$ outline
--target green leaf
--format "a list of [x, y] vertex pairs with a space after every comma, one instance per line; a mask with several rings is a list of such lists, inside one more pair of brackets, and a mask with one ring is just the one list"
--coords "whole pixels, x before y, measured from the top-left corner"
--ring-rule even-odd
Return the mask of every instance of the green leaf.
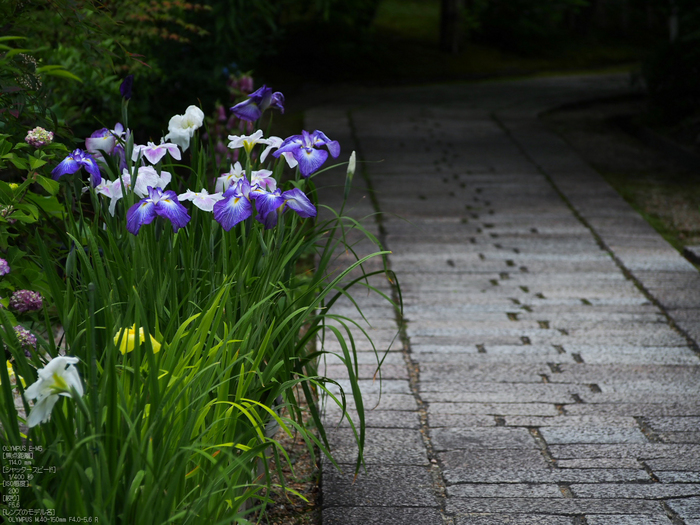
[[16, 211], [11, 214], [10, 218], [23, 223], [27, 223], [30, 224], [36, 222], [36, 218], [23, 212], [17, 211]]
[[48, 75], [66, 78], [77, 81], [83, 83], [82, 79], [70, 72], [64, 69], [53, 69], [45, 70], [45, 68], [50, 66], [45, 66], [40, 68], [37, 68], [37, 72]]
[[28, 49], [12, 49], [6, 53], [3, 58], [6, 60], [7, 59], [19, 54], [25, 53], [29, 53], [32, 51]]
[[59, 192], [60, 186], [58, 182], [54, 180], [38, 175], [36, 175], [36, 182], [42, 186], [50, 195], [55, 196]]
[[23, 159], [14, 156], [8, 159], [15, 165], [15, 167], [21, 170], [28, 170], [29, 168], [28, 163]]
[[33, 156], [28, 156], [29, 163], [31, 170], [36, 170], [47, 163], [47, 162], [41, 159], [37, 158]]

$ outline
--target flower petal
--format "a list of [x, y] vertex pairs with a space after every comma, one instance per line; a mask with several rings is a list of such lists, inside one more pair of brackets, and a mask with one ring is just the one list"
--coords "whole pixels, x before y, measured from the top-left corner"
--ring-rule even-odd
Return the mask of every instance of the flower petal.
[[174, 191], [170, 190], [163, 192], [163, 196], [155, 203], [155, 210], [156, 214], [171, 221], [173, 227], [173, 231], [176, 232], [181, 228], [187, 225], [191, 218], [186, 209], [178, 200]]
[[166, 149], [153, 145], [153, 143], [149, 143], [147, 147], [143, 148], [143, 156], [152, 164], [156, 164], [166, 155], [167, 151]]
[[127, 230], [134, 235], [137, 235], [141, 226], [146, 224], [150, 224], [156, 217], [155, 204], [149, 199], [143, 199], [132, 206], [127, 212]]
[[47, 422], [49, 419], [53, 408], [59, 398], [58, 395], [49, 395], [41, 399], [32, 407], [27, 420], [27, 426], [30, 428], [42, 423]]
[[52, 171], [52, 177], [56, 180], [63, 175], [72, 174], [76, 172], [81, 168], [81, 164], [78, 163], [74, 158], [75, 151], [69, 155], [55, 167]]
[[86, 150], [94, 155], [100, 154], [103, 150], [108, 155], [113, 152], [116, 145], [116, 137], [107, 128], [103, 128], [100, 130], [96, 131], [89, 137], [85, 139]]
[[230, 108], [231, 112], [237, 117], [242, 120], [253, 122], [259, 119], [262, 114], [262, 112], [253, 99], [248, 99]]
[[300, 217], [304, 218], [315, 217], [317, 213], [316, 209], [308, 198], [300, 189], [295, 188], [282, 193], [286, 207], [288, 207], [297, 213]]
[[168, 143], [163, 142], [161, 138], [161, 146], [165, 148], [170, 154], [173, 159], [177, 160], [181, 160], [181, 153], [177, 145], [176, 144]]
[[79, 161], [81, 165], [85, 167], [88, 172], [91, 176], [91, 183], [93, 187], [98, 186], [102, 179], [99, 168], [96, 161], [90, 154], [84, 153], [81, 161]]
[[253, 207], [250, 201], [240, 194], [235, 192], [235, 188], [231, 187], [224, 194], [224, 199], [214, 204], [213, 209], [214, 219], [227, 231], [240, 222], [246, 219], [252, 215]]
[[326, 160], [329, 154], [324, 150], [319, 150], [312, 148], [302, 148], [293, 155], [298, 162], [300, 171], [303, 177], [307, 177], [312, 173], [319, 169]]

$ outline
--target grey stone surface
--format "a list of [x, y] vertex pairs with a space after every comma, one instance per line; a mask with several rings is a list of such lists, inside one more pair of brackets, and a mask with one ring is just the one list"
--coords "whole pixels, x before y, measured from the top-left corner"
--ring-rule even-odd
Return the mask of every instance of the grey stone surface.
[[437, 508], [409, 507], [383, 507], [333, 507], [325, 508], [322, 513], [323, 525], [443, 525], [442, 516]]
[[612, 516], [608, 515], [586, 514], [586, 520], [588, 525], [668, 525], [672, 524], [670, 519], [663, 511], [659, 511], [653, 514], [619, 515]]
[[[437, 500], [434, 494], [432, 479], [428, 468], [415, 466], [393, 466], [371, 465], [354, 480], [353, 465], [344, 465], [345, 470], [342, 474], [333, 468], [323, 469], [323, 475], [322, 486], [327, 487], [324, 491], [323, 504], [324, 509], [331, 507], [438, 507]], [[326, 489], [333, 486], [332, 492]]]
[[[624, 92], [629, 88], [622, 76], [585, 76], [517, 81], [393, 88], [354, 88], [306, 113], [306, 127], [345, 141], [343, 152], [359, 148], [365, 160], [386, 160], [362, 165], [369, 181], [357, 174], [355, 218], [381, 211], [383, 239], [392, 253], [388, 259], [402, 286], [406, 340], [396, 339], [396, 311], [376, 295], [358, 297], [369, 326], [346, 297], [337, 302], [335, 313], [354, 319], [372, 336], [385, 363], [381, 396], [375, 379], [377, 356], [359, 327], [350, 328], [357, 341], [358, 374], [367, 412], [367, 469], [353, 485], [351, 474], [339, 475], [327, 461], [323, 467], [324, 523], [438, 524], [452, 518], [454, 525], [531, 524], [574, 525], [670, 525], [663, 502], [687, 525], [700, 524], [700, 321], [700, 274], [629, 207], [619, 195], [561, 139], [551, 134], [536, 118], [539, 112], [567, 102]], [[340, 460], [351, 464], [355, 457], [347, 423], [329, 433]], [[339, 169], [323, 174], [320, 194], [336, 204], [345, 174]], [[337, 357], [328, 356], [326, 372], [348, 391], [347, 370]], [[328, 405], [326, 420], [333, 426], [341, 411]], [[338, 353], [341, 345], [330, 339], [324, 349]], [[388, 294], [387, 283], [375, 278], [371, 282]], [[373, 247], [361, 242], [360, 251], [368, 253]], [[370, 229], [379, 234], [378, 224], [369, 222]], [[369, 184], [376, 200], [370, 204]], [[352, 260], [344, 254], [338, 265]]]
[[457, 428], [442, 428], [431, 430], [430, 435], [434, 450], [439, 451], [480, 448], [485, 449], [508, 449], [537, 448], [532, 437], [526, 429], [501, 427], [493, 428], [486, 427], [473, 429]]
[[447, 499], [446, 512], [451, 513], [488, 513], [535, 514], [544, 512], [554, 515], [561, 514], [565, 515], [590, 513], [595, 514], [652, 514], [659, 511], [659, 503], [655, 501], [624, 499], [603, 499], [527, 498], [459, 498], [453, 497]]
[[682, 519], [689, 525], [700, 521], [700, 497], [690, 497], [692, 498], [674, 499], [668, 500], [668, 504], [679, 516]]
[[700, 484], [661, 484], [650, 482], [646, 484], [608, 484], [604, 483], [596, 484], [571, 484], [569, 487], [576, 498], [611, 498], [634, 499], [647, 499], [686, 498], [692, 496], [700, 496]]
[[649, 439], [637, 428], [598, 427], [594, 428], [566, 427], [549, 427], [540, 430], [542, 436], [548, 444], [581, 443], [647, 443]]
[[558, 485], [554, 484], [519, 484], [511, 483], [507, 484], [499, 483], [494, 484], [478, 483], [472, 484], [461, 484], [448, 486], [447, 491], [448, 497], [463, 498], [559, 498], [563, 497], [562, 493]]
[[642, 469], [608, 467], [604, 468], [592, 468], [564, 469], [543, 467], [534, 460], [531, 464], [522, 466], [518, 465], [491, 465], [480, 463], [474, 465], [458, 466], [448, 469], [442, 469], [447, 484], [468, 483], [591, 483], [614, 482], [648, 482], [650, 478], [646, 471]]
[[[367, 430], [365, 438], [363, 459], [367, 465], [379, 464], [384, 465], [429, 465], [428, 460], [420, 431], [416, 429], [382, 428], [373, 427]], [[357, 459], [358, 447], [353, 433], [348, 428], [342, 428], [329, 433], [329, 444], [335, 460], [341, 463], [352, 463]]]
[[456, 516], [455, 525], [553, 525], [575, 525], [572, 517], [560, 516], [556, 516], [549, 514], [534, 514], [530, 515], [516, 514], [473, 513], [462, 516]]

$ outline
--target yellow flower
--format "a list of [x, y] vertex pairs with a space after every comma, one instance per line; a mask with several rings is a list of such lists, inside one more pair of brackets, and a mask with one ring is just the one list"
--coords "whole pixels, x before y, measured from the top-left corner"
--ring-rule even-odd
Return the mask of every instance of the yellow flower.
[[[15, 377], [19, 378], [23, 386], [26, 386], [26, 383], [22, 376], [16, 376], [16, 375], [12, 366], [11, 362], [7, 359], [6, 364], [7, 370], [9, 378], [11, 383], [14, 384], [16, 383]], [[1, 379], [0, 377], [0, 385], [2, 384]]]
[[9, 187], [13, 190], [15, 190], [19, 188], [19, 184], [15, 183], [8, 183]]
[[[123, 354], [133, 351], [136, 344], [136, 326], [135, 324], [130, 328], [124, 328], [114, 336], [114, 342], [118, 347], [119, 351]], [[160, 344], [151, 334], [150, 339], [154, 354], [155, 353], [159, 353], [161, 346]], [[145, 332], [142, 326], [139, 330], [139, 343], [145, 343]]]

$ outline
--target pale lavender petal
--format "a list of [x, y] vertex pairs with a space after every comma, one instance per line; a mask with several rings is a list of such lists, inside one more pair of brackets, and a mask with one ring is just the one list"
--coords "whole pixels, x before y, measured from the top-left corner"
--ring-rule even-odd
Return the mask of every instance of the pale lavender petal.
[[133, 192], [142, 198], [148, 196], [148, 187], [160, 187], [162, 174], [168, 172], [162, 172], [160, 177], [153, 166], [141, 166], [138, 170], [136, 180], [133, 186]]
[[260, 162], [264, 162], [270, 152], [274, 149], [279, 148], [283, 141], [280, 137], [272, 136], [267, 139], [268, 145], [263, 151], [260, 155]]
[[86, 150], [92, 154], [99, 154], [103, 151], [108, 155], [112, 153], [116, 145], [116, 137], [106, 128], [102, 128], [101, 130], [97, 130], [89, 137], [85, 139]]
[[259, 170], [251, 172], [251, 180], [250, 182], [252, 187], [256, 186], [265, 189], [269, 191], [273, 191], [276, 189], [277, 185], [276, 181], [273, 177], [273, 172], [269, 170]]
[[294, 156], [291, 152], [283, 152], [282, 155], [286, 161], [289, 167], [293, 169], [298, 166], [298, 162]]
[[191, 190], [188, 189], [186, 192], [178, 195], [178, 199], [179, 201], [192, 200], [197, 194]]
[[181, 153], [179, 148], [176, 144], [170, 143], [166, 143], [162, 142], [161, 146], [165, 148], [170, 154], [173, 159], [177, 160], [181, 160]]
[[143, 156], [152, 164], [156, 164], [167, 154], [167, 150], [156, 145], [150, 142], [147, 147], [143, 148]]

